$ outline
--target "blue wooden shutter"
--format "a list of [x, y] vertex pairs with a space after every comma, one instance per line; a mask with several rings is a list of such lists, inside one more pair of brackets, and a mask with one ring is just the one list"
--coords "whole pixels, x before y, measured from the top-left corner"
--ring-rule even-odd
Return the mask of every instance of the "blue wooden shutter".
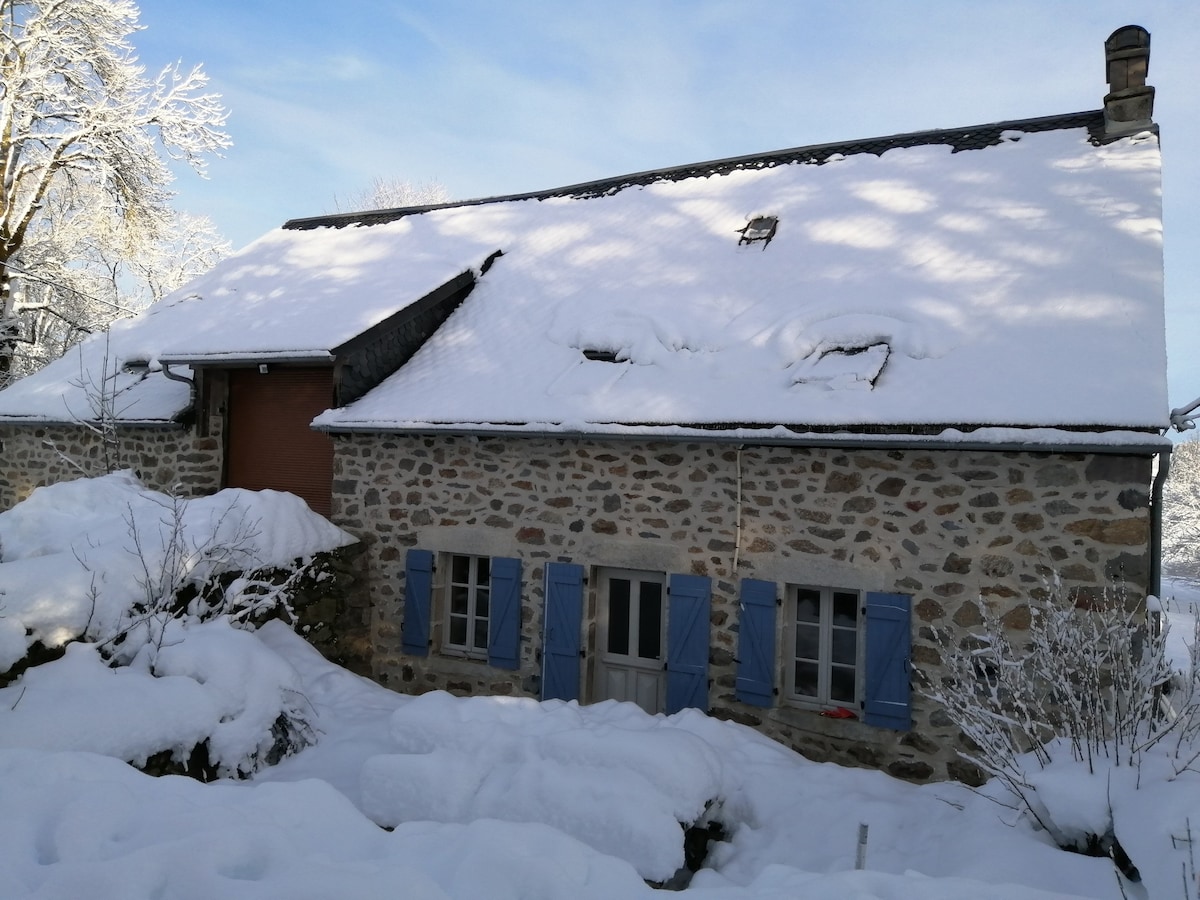
[[406, 653], [417, 656], [427, 656], [430, 636], [430, 618], [432, 591], [433, 552], [419, 549], [409, 549], [406, 556], [406, 580], [404, 614], [402, 626], [402, 648]]
[[911, 597], [901, 594], [868, 593], [866, 599], [866, 658], [864, 720], [867, 724], [905, 731], [911, 729], [911, 711], [909, 661], [911, 641]]
[[774, 702], [776, 629], [776, 585], [771, 582], [745, 578], [741, 584], [736, 691], [736, 699], [747, 704], [769, 708]]
[[676, 575], [669, 576], [666, 711], [670, 715], [688, 707], [708, 710], [708, 680], [707, 676], [711, 593], [711, 580], [706, 576]]
[[492, 558], [491, 565], [488, 654], [488, 663], [495, 667], [511, 670], [519, 669], [521, 610], [521, 561], [514, 558]]
[[545, 596], [542, 687], [541, 699], [579, 700], [580, 691], [580, 664], [584, 569], [580, 565], [568, 563], [547, 563], [545, 567]]

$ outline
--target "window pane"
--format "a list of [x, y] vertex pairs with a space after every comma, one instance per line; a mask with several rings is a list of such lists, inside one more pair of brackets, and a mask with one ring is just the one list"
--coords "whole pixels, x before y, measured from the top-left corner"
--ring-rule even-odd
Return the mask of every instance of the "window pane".
[[467, 618], [454, 616], [450, 620], [450, 634], [449, 643], [455, 645], [462, 646], [466, 646], [467, 626]]
[[639, 588], [640, 600], [639, 611], [638, 656], [647, 659], [657, 659], [661, 657], [661, 629], [662, 585], [652, 582], [641, 582]]
[[469, 612], [468, 603], [469, 591], [467, 587], [455, 585], [450, 588], [450, 611], [452, 615], [465, 615]]
[[477, 572], [476, 579], [478, 584], [487, 586], [490, 582], [490, 557], [479, 557], [477, 560]]
[[485, 618], [476, 618], [474, 622], [474, 637], [473, 646], [475, 649], [486, 650], [488, 645], [488, 620]]
[[797, 695], [812, 697], [816, 697], [818, 690], [818, 668], [816, 663], [804, 662], [795, 662], [795, 681], [794, 690]]
[[832, 663], [853, 666], [857, 660], [857, 631], [852, 629], [834, 629], [832, 635]]
[[468, 583], [470, 579], [470, 566], [471, 558], [466, 556], [456, 555], [451, 557], [451, 581], [462, 584]]
[[489, 614], [490, 592], [488, 588], [478, 588], [475, 595], [476, 607], [474, 611], [475, 615], [486, 619]]
[[859, 603], [857, 594], [845, 592], [834, 592], [833, 597], [833, 625], [852, 627], [857, 626], [857, 620]]
[[802, 588], [797, 590], [796, 597], [796, 621], [801, 622], [820, 622], [820, 591]]
[[795, 632], [795, 657], [802, 659], [815, 660], [819, 659], [819, 628], [814, 625], [797, 625]]
[[630, 581], [623, 579], [609, 579], [608, 652], [621, 655], [629, 655], [630, 598]]
[[831, 670], [831, 685], [830, 696], [832, 700], [842, 702], [853, 702], [855, 698], [855, 670], [850, 667], [833, 666]]

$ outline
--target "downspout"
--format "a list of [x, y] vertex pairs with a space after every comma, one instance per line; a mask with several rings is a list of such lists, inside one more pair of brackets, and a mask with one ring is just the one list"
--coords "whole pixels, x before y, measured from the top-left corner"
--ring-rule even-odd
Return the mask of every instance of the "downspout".
[[165, 363], [161, 363], [162, 367], [162, 373], [167, 379], [183, 383], [189, 385], [189, 406], [194, 409], [196, 405], [197, 397], [197, 391], [195, 379], [173, 373], [170, 371], [169, 364]]
[[1162, 498], [1164, 485], [1169, 473], [1171, 447], [1166, 447], [1157, 453], [1158, 468], [1152, 484], [1151, 503], [1151, 521], [1150, 572], [1148, 593], [1161, 599], [1162, 579], [1162, 549], [1163, 527]]
[[742, 492], [743, 488], [742, 467], [742, 459], [743, 445], [739, 444], [736, 449], [736, 505], [735, 514], [736, 518], [734, 551], [731, 577], [736, 579], [740, 558], [742, 531]]

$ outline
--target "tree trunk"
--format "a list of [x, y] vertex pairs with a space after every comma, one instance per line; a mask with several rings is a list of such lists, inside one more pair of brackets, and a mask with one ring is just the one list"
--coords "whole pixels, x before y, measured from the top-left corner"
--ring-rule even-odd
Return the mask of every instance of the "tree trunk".
[[0, 258], [0, 388], [8, 383], [12, 367], [12, 362], [19, 333], [19, 327], [13, 304], [11, 277], [8, 270], [4, 265], [6, 258]]

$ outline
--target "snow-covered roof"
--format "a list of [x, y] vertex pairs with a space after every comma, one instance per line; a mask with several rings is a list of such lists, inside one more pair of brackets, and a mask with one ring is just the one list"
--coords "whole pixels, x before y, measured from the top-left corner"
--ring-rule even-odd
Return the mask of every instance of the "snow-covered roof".
[[470, 268], [482, 266], [487, 254], [476, 258], [445, 242], [440, 246], [415, 246], [408, 240], [409, 224], [401, 223], [389, 228], [310, 231], [275, 229], [136, 317], [114, 323], [107, 335], [95, 335], [44, 369], [0, 392], [0, 421], [71, 421], [96, 419], [96, 403], [110, 400], [120, 420], [146, 424], [172, 421], [189, 407], [189, 386], [163, 377], [161, 363], [178, 365], [177, 373], [189, 378], [188, 365], [275, 362], [331, 363], [334, 350]]
[[[406, 365], [356, 402], [317, 417], [317, 426], [328, 430], [491, 429], [546, 432], [661, 433], [870, 431], [888, 434], [935, 434], [954, 428], [1010, 435], [1010, 429], [1156, 430], [1167, 426], [1158, 138], [1151, 131], [1105, 144], [1092, 139], [1096, 113], [797, 150], [651, 173], [553, 192], [455, 205], [298, 221], [271, 233], [155, 309], [128, 328], [154, 358], [198, 362], [281, 354], [318, 356], [469, 267], [478, 273], [476, 289]], [[770, 244], [738, 242], [749, 220], [772, 215], [779, 221]], [[11, 417], [19, 385], [0, 394], [0, 417]], [[484, 274], [480, 264], [498, 249], [503, 253]]]

